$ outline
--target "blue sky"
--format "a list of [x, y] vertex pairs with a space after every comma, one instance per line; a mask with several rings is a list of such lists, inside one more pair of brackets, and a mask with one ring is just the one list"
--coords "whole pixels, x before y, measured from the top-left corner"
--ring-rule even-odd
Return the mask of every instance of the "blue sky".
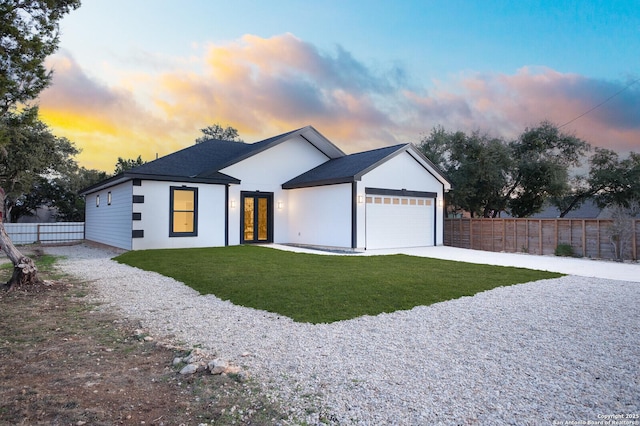
[[84, 0], [81, 7], [63, 19], [60, 49], [49, 61], [55, 71], [53, 86], [41, 95], [42, 115], [57, 133], [68, 137], [84, 150], [79, 159], [88, 167], [110, 169], [118, 156], [152, 158], [192, 144], [201, 128], [216, 122], [236, 127], [245, 140], [254, 141], [310, 124], [348, 152], [405, 142], [416, 142], [436, 124], [451, 130], [480, 130], [509, 139], [545, 118], [562, 125], [621, 90], [619, 94], [593, 112], [563, 128], [598, 146], [605, 146], [623, 152], [640, 149], [640, 82], [627, 86], [640, 77], [640, 1], [304, 1], [154, 1]]

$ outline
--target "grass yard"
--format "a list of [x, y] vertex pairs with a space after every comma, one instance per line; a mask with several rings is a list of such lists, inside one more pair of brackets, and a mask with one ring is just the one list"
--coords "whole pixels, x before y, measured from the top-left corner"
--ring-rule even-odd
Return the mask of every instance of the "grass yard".
[[335, 256], [295, 253], [257, 246], [234, 246], [216, 248], [131, 251], [114, 258], [119, 262], [172, 277], [188, 285], [203, 294], [211, 294], [235, 304], [277, 313], [299, 322], [326, 323], [368, 315], [404, 310], [471, 295], [498, 287], [563, 276], [561, 274], [519, 268], [482, 265], [401, 255], [381, 256]]

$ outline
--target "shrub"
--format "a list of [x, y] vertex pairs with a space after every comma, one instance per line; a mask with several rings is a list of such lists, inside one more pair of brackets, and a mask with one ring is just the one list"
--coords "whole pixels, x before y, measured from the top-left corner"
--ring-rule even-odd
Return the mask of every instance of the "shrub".
[[558, 256], [572, 256], [574, 255], [572, 246], [568, 244], [562, 243], [560, 245], [559, 243], [555, 250], [555, 255]]

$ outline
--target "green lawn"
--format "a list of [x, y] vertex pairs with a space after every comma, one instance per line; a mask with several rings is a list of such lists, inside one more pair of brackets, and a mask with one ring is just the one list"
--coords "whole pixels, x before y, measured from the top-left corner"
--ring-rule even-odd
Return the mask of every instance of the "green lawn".
[[257, 246], [235, 246], [215, 248], [132, 251], [116, 257], [116, 261], [175, 278], [203, 294], [213, 294], [224, 300], [229, 300], [235, 304], [274, 312], [300, 322], [325, 323], [411, 308], [471, 295], [494, 288], [543, 279], [560, 277], [561, 274], [519, 268], [482, 265], [401, 255], [381, 256], [333, 256], [295, 253]]

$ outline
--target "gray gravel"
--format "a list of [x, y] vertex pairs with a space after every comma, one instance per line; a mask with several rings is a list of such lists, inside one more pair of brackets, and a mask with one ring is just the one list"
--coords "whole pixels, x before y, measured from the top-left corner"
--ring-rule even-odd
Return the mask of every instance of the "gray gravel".
[[640, 415], [640, 283], [571, 276], [494, 289], [474, 296], [398, 312], [322, 325], [301, 324], [274, 314], [238, 306], [211, 296], [202, 296], [181, 283], [155, 273], [146, 272], [110, 261], [115, 252], [84, 246], [48, 248], [48, 252], [69, 257], [60, 264], [67, 271], [93, 284], [104, 307], [118, 309], [124, 317], [137, 320], [155, 336], [172, 336], [177, 342], [199, 346], [246, 369], [272, 399], [285, 401], [291, 415], [289, 423], [386, 425], [463, 424], [582, 424], [600, 421], [610, 415]]

